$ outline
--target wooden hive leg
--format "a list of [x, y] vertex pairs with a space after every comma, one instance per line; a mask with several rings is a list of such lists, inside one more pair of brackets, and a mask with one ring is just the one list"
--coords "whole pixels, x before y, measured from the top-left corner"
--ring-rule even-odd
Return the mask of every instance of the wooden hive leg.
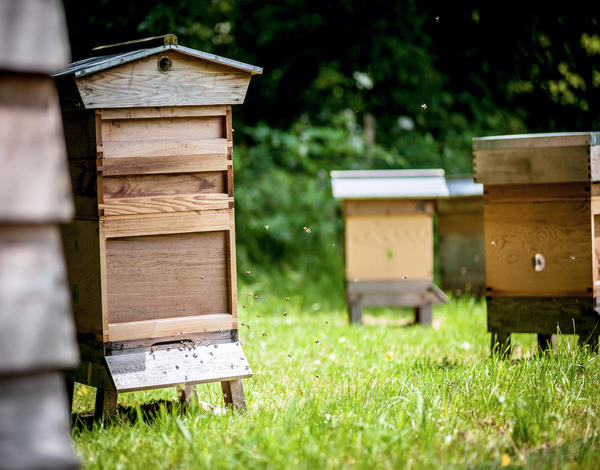
[[180, 390], [180, 401], [183, 406], [187, 406], [191, 405], [191, 404], [194, 399], [198, 403], [198, 398], [196, 386], [195, 384], [185, 384]]
[[557, 336], [555, 335], [537, 334], [538, 346], [538, 353], [542, 354], [545, 351], [549, 350], [556, 351]]
[[502, 358], [509, 358], [511, 354], [511, 349], [510, 332], [502, 330], [491, 330], [491, 354], [498, 354]]
[[361, 324], [362, 322], [362, 312], [363, 306], [359, 303], [352, 303], [354, 304], [349, 304], [349, 320], [351, 324], [354, 323]]
[[115, 417], [117, 413], [117, 403], [118, 395], [117, 391], [113, 389], [109, 390], [105, 389], [97, 388], [96, 395], [94, 419], [108, 418], [109, 419]]
[[414, 308], [415, 314], [415, 322], [421, 325], [432, 325], [432, 305], [422, 305]]
[[221, 383], [224, 400], [226, 406], [232, 406], [234, 411], [240, 411], [242, 412], [246, 410], [246, 405], [244, 393], [242, 380], [233, 380], [231, 381], [222, 381]]

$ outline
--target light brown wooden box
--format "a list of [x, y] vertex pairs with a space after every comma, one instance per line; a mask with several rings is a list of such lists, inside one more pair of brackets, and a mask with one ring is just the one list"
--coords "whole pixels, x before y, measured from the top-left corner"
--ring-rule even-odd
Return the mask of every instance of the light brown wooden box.
[[442, 170], [378, 170], [374, 171], [337, 171], [331, 173], [334, 196], [342, 200], [345, 223], [346, 289], [351, 322], [361, 322], [363, 306], [415, 306], [417, 321], [426, 324], [431, 323], [431, 305], [444, 302], [448, 299], [434, 283], [434, 253], [433, 232], [434, 198], [448, 196]]
[[[259, 68], [176, 45], [172, 36], [166, 36], [164, 44], [75, 63], [55, 75], [61, 95], [71, 175], [75, 194], [76, 220], [63, 228], [63, 235], [83, 363], [71, 378], [103, 389], [106, 402], [97, 401], [97, 411], [114, 412], [117, 392], [184, 384], [190, 385], [210, 381], [222, 381], [228, 402], [237, 397], [236, 407], [244, 406], [240, 379], [252, 374], [237, 338], [237, 316], [233, 168], [233, 137], [231, 105], [242, 103], [252, 74], [262, 72]], [[146, 375], [139, 376], [141, 360]], [[189, 363], [189, 356], [199, 360]]]
[[475, 182], [484, 183], [484, 212], [488, 329], [492, 334], [492, 347], [510, 345], [510, 332], [537, 333], [542, 347], [547, 347], [550, 338], [559, 328], [562, 333], [579, 335], [580, 339], [596, 344], [600, 327], [600, 317], [596, 311], [596, 300], [598, 293], [598, 249], [595, 234], [600, 211], [596, 210], [597, 184], [600, 180], [598, 161], [600, 154], [600, 133], [538, 134], [479, 138], [473, 140]]
[[439, 249], [439, 261], [442, 289], [456, 294], [469, 293], [480, 295], [485, 294], [485, 266], [483, 218], [483, 186], [473, 183], [472, 177], [457, 176], [446, 178], [449, 191], [449, 199], [436, 199], [437, 230]]

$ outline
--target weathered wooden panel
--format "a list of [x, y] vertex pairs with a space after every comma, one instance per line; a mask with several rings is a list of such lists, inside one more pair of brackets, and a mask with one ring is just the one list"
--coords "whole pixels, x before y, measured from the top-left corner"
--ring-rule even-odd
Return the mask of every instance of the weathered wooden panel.
[[205, 314], [229, 313], [228, 262], [226, 231], [119, 238], [107, 240], [107, 283], [109, 323], [124, 322]]
[[541, 201], [559, 201], [582, 200], [589, 200], [591, 191], [591, 187], [590, 183], [564, 183], [560, 184], [521, 184], [499, 185], [485, 185], [484, 198], [486, 203], [534, 202]]
[[199, 172], [195, 173], [137, 176], [103, 177], [105, 203], [111, 198], [131, 198], [175, 195], [184, 194], [208, 194], [225, 193], [225, 173], [215, 172]]
[[218, 154], [212, 155], [208, 154], [206, 155], [161, 156], [147, 157], [133, 157], [111, 158], [102, 159], [98, 161], [98, 171], [102, 171], [104, 176], [127, 175], [160, 174], [193, 172], [227, 171], [229, 166], [233, 164], [226, 154]]
[[101, 280], [101, 268], [100, 264], [101, 248], [99, 230], [99, 222], [92, 220], [75, 220], [62, 226], [63, 247], [66, 260], [74, 315], [78, 333], [90, 333], [97, 337], [101, 337], [103, 328], [102, 315]]
[[32, 222], [67, 221], [72, 217], [73, 207], [58, 97], [52, 79], [35, 76], [4, 74], [0, 80], [0, 220], [15, 222]]
[[214, 231], [233, 230], [234, 224], [234, 215], [232, 209], [225, 212], [220, 211], [216, 213], [208, 212], [187, 214], [169, 213], [158, 215], [147, 215], [134, 217], [128, 216], [114, 216], [100, 220], [101, 231], [107, 238], [116, 237], [169, 234], [208, 231]]
[[151, 320], [143, 320], [108, 324], [108, 336], [111, 342], [117, 342], [132, 341], [138, 339], [142, 339], [153, 338], [157, 341], [170, 341], [172, 337], [177, 336], [181, 339], [188, 339], [189, 335], [197, 333], [214, 332], [219, 332], [231, 330], [237, 330], [237, 322], [231, 314], [225, 313], [219, 314], [208, 314], [177, 317], [168, 317]]
[[[112, 108], [135, 107], [242, 104], [250, 81], [251, 74], [186, 56], [173, 51], [151, 56], [105, 70], [76, 80], [80, 94], [86, 108]], [[167, 73], [162, 73], [158, 68], [158, 59], [166, 56], [172, 61], [172, 69]]]
[[204, 139], [194, 140], [190, 139], [176, 140], [166, 140], [162, 139], [133, 142], [106, 142], [101, 148], [104, 158], [133, 157], [167, 157], [189, 155], [227, 155], [228, 140], [220, 138]]
[[[552, 296], [583, 297], [592, 296], [592, 243], [590, 203], [585, 201], [573, 201], [569, 202], [555, 202], [486, 204], [484, 215], [485, 224], [486, 276], [489, 295], [518, 296]], [[545, 266], [542, 270], [536, 271], [533, 259], [537, 253], [545, 258]]]
[[172, 140], [226, 138], [223, 127], [224, 116], [205, 116], [201, 117], [184, 117], [149, 119], [114, 119], [101, 121], [103, 143], [119, 141], [137, 142], [147, 140], [165, 139]]
[[162, 107], [140, 108], [127, 108], [103, 109], [99, 110], [102, 120], [119, 119], [143, 119], [184, 117], [205, 116], [225, 116], [227, 111], [228, 106], [187, 106], [183, 107], [163, 106]]
[[235, 380], [252, 377], [252, 371], [239, 342], [226, 344], [207, 346], [198, 346], [191, 349], [186, 348], [180, 351], [176, 349], [166, 350], [161, 349], [153, 352], [126, 352], [109, 356], [106, 359], [111, 374], [118, 392], [126, 392], [153, 388], [174, 386], [180, 384], [194, 384], [227, 380]]
[[104, 216], [121, 215], [147, 214], [156, 213], [181, 212], [208, 210], [227, 210], [233, 203], [233, 198], [225, 194], [176, 194], [178, 195], [164, 196], [132, 197], [107, 199], [104, 204], [98, 205]]
[[435, 210], [433, 201], [420, 200], [366, 199], [358, 200], [343, 200], [343, 208], [345, 216], [377, 214], [383, 215], [394, 214], [411, 214], [420, 213], [433, 214]]
[[419, 279], [433, 279], [433, 225], [431, 215], [425, 214], [394, 214], [392, 215], [371, 215], [351, 216], [346, 218], [346, 280], [390, 280], [406, 278], [410, 280]]
[[0, 226], [0, 369], [4, 374], [21, 373], [33, 370], [54, 369], [74, 366], [78, 360], [78, 353], [70, 305], [66, 273], [61, 246], [59, 227], [51, 225]]
[[589, 146], [568, 146], [564, 147], [546, 147], [514, 148], [487, 150], [474, 150], [474, 159], [473, 166], [475, 182], [487, 184], [517, 184], [586, 182], [591, 181], [589, 153]]

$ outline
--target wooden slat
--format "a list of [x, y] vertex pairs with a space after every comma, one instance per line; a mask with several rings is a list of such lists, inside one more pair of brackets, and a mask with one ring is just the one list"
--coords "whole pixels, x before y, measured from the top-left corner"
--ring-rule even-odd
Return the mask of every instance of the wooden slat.
[[233, 202], [233, 198], [225, 194], [179, 194], [171, 196], [133, 197], [119, 198], [106, 198], [104, 204], [98, 206], [104, 210], [104, 216], [132, 214], [138, 214], [162, 212], [174, 212], [204, 210], [229, 209], [229, 202]]
[[108, 204], [110, 198], [131, 198], [144, 197], [190, 195], [204, 195], [215, 198], [219, 194], [226, 197], [225, 172], [196, 172], [193, 173], [114, 176], [104, 178], [104, 198]]
[[493, 184], [563, 183], [574, 182], [587, 182], [591, 181], [589, 154], [589, 146], [573, 146], [567, 147], [530, 148], [524, 149], [474, 150], [474, 178], [476, 183]]
[[458, 197], [444, 199], [439, 199], [435, 201], [436, 211], [439, 214], [454, 213], [468, 213], [483, 212], [483, 195], [478, 196]]
[[223, 116], [203, 116], [201, 117], [186, 117], [151, 119], [123, 119], [103, 120], [101, 124], [104, 145], [108, 142], [137, 142], [147, 140], [181, 140], [190, 139], [195, 140], [204, 139], [227, 138], [223, 130]]
[[419, 200], [404, 200], [382, 199], [363, 199], [361, 200], [343, 200], [343, 209], [345, 216], [375, 214], [413, 214], [417, 213], [434, 214], [434, 205], [433, 201]]
[[124, 218], [112, 218], [100, 220], [100, 228], [107, 238], [165, 234], [199, 232], [210, 231], [230, 230], [234, 222], [234, 216], [233, 211], [229, 210], [227, 212], [178, 215], [169, 216], [166, 214], [160, 216], [138, 217], [125, 216]]
[[195, 384], [219, 381], [226, 381], [237, 380], [252, 377], [252, 371], [239, 342], [213, 346], [196, 346], [192, 350], [186, 349], [180, 351], [174, 348], [168, 351], [162, 349], [151, 352], [127, 352], [106, 357], [107, 365], [118, 392], [126, 392], [163, 387], [169, 387], [181, 384]]
[[[585, 297], [592, 296], [592, 243], [590, 202], [573, 201], [571, 202], [552, 202], [497, 204], [486, 204], [484, 212], [484, 222], [486, 258], [486, 276], [488, 288], [488, 295], [511, 296], [574, 296]], [[537, 253], [544, 256], [546, 267], [541, 271], [535, 271], [531, 260]]]
[[180, 107], [166, 106], [161, 107], [139, 108], [129, 108], [121, 109], [117, 108], [111, 109], [101, 109], [100, 112], [102, 120], [119, 119], [141, 119], [185, 117], [212, 116], [226, 116], [226, 106], [184, 106]]
[[116, 238], [109, 239], [107, 243], [107, 286], [109, 319], [110, 323], [212, 314], [228, 312], [229, 306], [228, 271], [228, 233], [223, 231]]
[[132, 157], [106, 158], [98, 161], [98, 171], [102, 171], [104, 176], [127, 175], [156, 174], [213, 171], [225, 171], [233, 163], [227, 159], [227, 154], [207, 154], [203, 155], [188, 155], [141, 157]]
[[584, 147], [590, 145], [590, 133], [574, 133], [572, 134], [556, 134], [552, 135], [534, 134], [526, 136], [504, 136], [507, 138], [483, 139], [473, 139], [473, 150], [497, 150], [516, 149], [521, 150], [560, 147]]
[[406, 278], [411, 280], [418, 279], [433, 279], [433, 225], [432, 216], [428, 214], [394, 214], [392, 215], [361, 215], [346, 217], [346, 279], [351, 281], [355, 279], [362, 280], [390, 280]]
[[121, 341], [139, 338], [160, 338], [166, 336], [184, 335], [199, 332], [208, 332], [213, 331], [237, 329], [237, 323], [229, 313], [221, 314], [204, 315], [168, 318], [162, 318], [154, 320], [117, 323], [109, 323], [109, 341]]
[[[239, 104], [243, 103], [250, 80], [251, 74], [183, 55], [173, 51], [167, 53], [157, 54], [99, 72], [76, 80], [81, 97], [86, 108], [119, 108], [165, 106], [186, 106]], [[161, 73], [157, 67], [157, 59], [168, 55], [173, 64], [170, 73]]]
[[486, 185], [484, 191], [484, 198], [487, 203], [505, 203], [535, 201], [556, 201], [579, 200], [589, 200], [591, 191], [589, 183], [563, 183], [559, 184], [521, 184], [499, 185]]
[[185, 140], [148, 140], [136, 142], [132, 141], [128, 142], [105, 142], [99, 150], [102, 152], [105, 159], [123, 157], [168, 157], [190, 155], [227, 155], [227, 140], [221, 138], [211, 139], [193, 140], [189, 139]]

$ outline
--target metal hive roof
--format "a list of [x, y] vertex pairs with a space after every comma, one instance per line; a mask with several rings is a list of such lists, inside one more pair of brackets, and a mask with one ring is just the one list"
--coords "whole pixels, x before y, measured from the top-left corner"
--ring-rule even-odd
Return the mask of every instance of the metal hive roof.
[[333, 193], [334, 197], [342, 199], [383, 198], [429, 198], [448, 197], [449, 193], [444, 176], [444, 171], [440, 169], [433, 170], [384, 170], [362, 171], [331, 171]]
[[458, 197], [479, 196], [483, 195], [483, 184], [475, 183], [472, 176], [462, 175], [464, 176], [450, 176], [446, 177], [446, 181], [450, 197]]
[[159, 53], [169, 51], [176, 51], [186, 55], [217, 64], [226, 66], [253, 74], [262, 74], [263, 69], [259, 67], [198, 50], [175, 44], [167, 44], [160, 46], [113, 54], [87, 58], [70, 64], [65, 68], [52, 74], [53, 77], [59, 77], [69, 75], [73, 75], [78, 78], [93, 74], [113, 67]]

